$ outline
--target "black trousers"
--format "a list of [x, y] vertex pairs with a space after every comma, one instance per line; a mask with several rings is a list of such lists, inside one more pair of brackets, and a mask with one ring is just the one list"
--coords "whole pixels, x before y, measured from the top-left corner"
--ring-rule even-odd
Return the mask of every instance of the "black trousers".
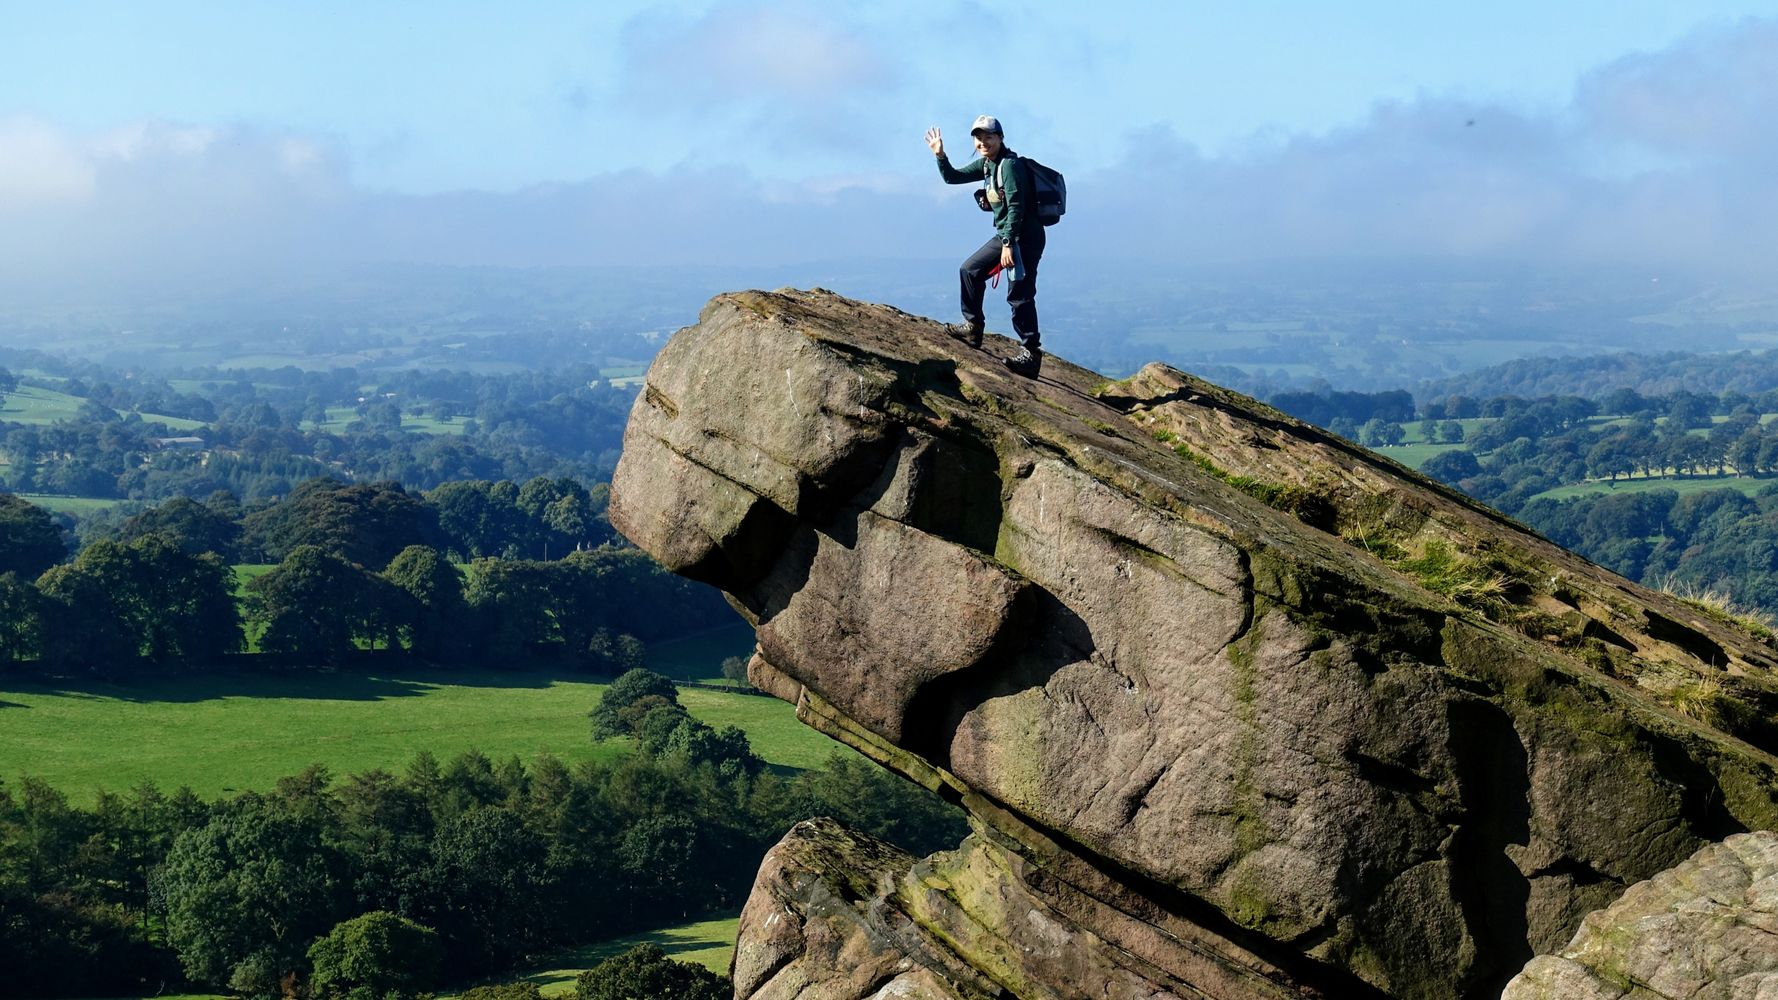
[[[1046, 244], [1044, 229], [1034, 226], [1019, 239], [1019, 255], [1025, 272], [1022, 280], [1012, 281], [1013, 268], [1006, 268], [1000, 279], [1007, 284], [1007, 300], [1012, 312], [1012, 324], [1014, 331], [1028, 348], [1039, 348], [1040, 336], [1035, 300], [1038, 266]], [[983, 303], [989, 272], [1000, 262], [1002, 243], [998, 235], [967, 258], [960, 267], [961, 314], [965, 322], [974, 325], [984, 324]]]

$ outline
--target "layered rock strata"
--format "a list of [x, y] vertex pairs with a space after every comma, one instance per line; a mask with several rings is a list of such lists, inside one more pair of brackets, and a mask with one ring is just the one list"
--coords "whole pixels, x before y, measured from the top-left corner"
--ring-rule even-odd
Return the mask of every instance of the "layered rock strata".
[[754, 682], [797, 705], [800, 719], [967, 807], [977, 833], [955, 853], [918, 861], [826, 825], [798, 828], [769, 857], [744, 918], [735, 971], [741, 997], [1494, 997], [1528, 959], [1568, 943], [1584, 916], [1717, 838], [1778, 825], [1773, 646], [1720, 613], [1631, 585], [1418, 475], [1258, 403], [1159, 365], [1116, 383], [1050, 357], [1040, 381], [1014, 377], [987, 352], [948, 341], [937, 323], [824, 292], [723, 294], [660, 352], [632, 416], [613, 488], [612, 523], [671, 569], [719, 586], [758, 629]]
[[1615, 903], [1586, 917], [1578, 934], [1558, 955], [1536, 957], [1510, 984], [1502, 1000], [1770, 1000], [1778, 997], [1778, 834], [1763, 832], [1736, 835], [1719, 844], [1708, 845], [1680, 865], [1631, 888]]

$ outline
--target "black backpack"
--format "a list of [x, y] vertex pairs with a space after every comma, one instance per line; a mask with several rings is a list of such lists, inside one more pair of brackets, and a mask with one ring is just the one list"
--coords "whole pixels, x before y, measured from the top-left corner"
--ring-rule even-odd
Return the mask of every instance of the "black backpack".
[[[1037, 218], [1043, 226], [1055, 225], [1066, 212], [1066, 189], [1064, 176], [1059, 172], [1028, 157], [1015, 157], [1024, 164], [1032, 190], [1032, 202]], [[998, 183], [997, 171], [991, 181]]]

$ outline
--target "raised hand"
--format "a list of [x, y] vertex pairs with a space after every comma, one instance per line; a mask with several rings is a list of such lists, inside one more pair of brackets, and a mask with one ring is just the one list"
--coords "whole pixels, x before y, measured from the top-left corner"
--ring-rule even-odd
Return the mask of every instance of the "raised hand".
[[930, 149], [935, 156], [943, 156], [944, 150], [942, 136], [939, 128], [935, 126], [928, 129], [925, 135], [925, 139]]

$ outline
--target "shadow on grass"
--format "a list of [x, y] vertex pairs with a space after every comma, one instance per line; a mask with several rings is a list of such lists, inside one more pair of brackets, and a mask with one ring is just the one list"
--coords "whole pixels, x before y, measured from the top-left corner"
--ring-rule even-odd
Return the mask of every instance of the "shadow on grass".
[[734, 683], [722, 677], [721, 667], [724, 658], [733, 656], [745, 659], [751, 655], [755, 644], [755, 634], [752, 627], [743, 622], [739, 622], [674, 638], [647, 643], [646, 664], [649, 669], [675, 680], [725, 684]]
[[[577, 966], [590, 968], [605, 960], [618, 956], [641, 944], [654, 944], [670, 957], [688, 952], [733, 947], [733, 942], [717, 938], [688, 938], [675, 936], [670, 929], [636, 934], [617, 939], [585, 946], [555, 955], [564, 967]], [[535, 978], [549, 976], [551, 973], [539, 973]]]
[[[399, 653], [361, 651], [358, 658], [337, 666], [310, 666], [276, 654], [249, 653], [230, 655], [222, 665], [206, 669], [163, 668], [148, 662], [123, 665], [108, 675], [47, 675], [16, 667], [0, 677], [0, 692], [111, 700], [133, 703], [191, 703], [233, 697], [366, 701], [422, 696], [442, 687], [543, 690], [561, 682], [607, 684], [613, 677], [580, 670], [570, 658], [545, 651], [493, 666], [435, 665], [412, 660]], [[753, 629], [742, 623], [649, 644], [651, 668], [676, 679], [722, 683], [719, 666], [724, 656], [751, 653]], [[29, 706], [0, 700], [0, 708]]]
[[[278, 670], [274, 672], [239, 670], [128, 678], [68, 677], [16, 677], [0, 680], [0, 691], [12, 694], [28, 694], [79, 699], [102, 699], [133, 703], [192, 703], [234, 697], [334, 700], [339, 701], [375, 701], [422, 696], [447, 686], [480, 688], [545, 689], [559, 682], [606, 683], [610, 678], [564, 670], [455, 670], [419, 666], [397, 672], [384, 669], [369, 671], [327, 668]], [[30, 707], [1, 700], [0, 707]]]
[[516, 969], [473, 982], [454, 986], [438, 995], [447, 1000], [474, 986], [513, 982], [527, 982], [537, 985], [546, 997], [572, 996], [575, 982], [581, 973], [640, 944], [653, 944], [674, 960], [694, 962], [721, 974], [726, 974], [727, 955], [732, 954], [739, 913], [730, 915], [717, 914], [695, 919], [691, 923], [633, 933], [551, 953], [534, 966]]

